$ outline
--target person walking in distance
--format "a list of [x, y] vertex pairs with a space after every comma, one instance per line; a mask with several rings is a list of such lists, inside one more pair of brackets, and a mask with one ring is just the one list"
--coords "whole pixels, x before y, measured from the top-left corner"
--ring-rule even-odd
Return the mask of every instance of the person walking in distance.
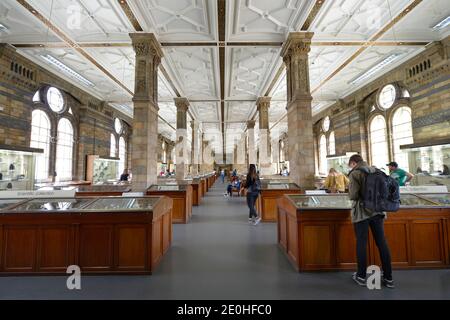
[[249, 223], [256, 225], [261, 221], [261, 218], [257, 216], [255, 205], [257, 199], [259, 195], [261, 189], [261, 185], [259, 177], [256, 170], [256, 166], [254, 164], [250, 164], [246, 179], [245, 188], [247, 191], [246, 199], [249, 210]]
[[225, 171], [223, 168], [221, 171], [221, 175], [220, 173], [222, 184], [224, 183], [225, 175]]
[[381, 257], [383, 273], [382, 283], [389, 288], [394, 288], [394, 284], [392, 276], [391, 256], [389, 248], [385, 238], [384, 229], [384, 220], [386, 216], [386, 212], [378, 212], [368, 209], [363, 200], [367, 176], [376, 172], [378, 170], [374, 167], [369, 167], [360, 155], [356, 154], [350, 157], [348, 165], [351, 170], [349, 174], [349, 197], [352, 201], [351, 218], [354, 228], [356, 238], [357, 262], [357, 272], [353, 274], [352, 279], [358, 284], [362, 286], [366, 286], [367, 254], [368, 228], [370, 227]]

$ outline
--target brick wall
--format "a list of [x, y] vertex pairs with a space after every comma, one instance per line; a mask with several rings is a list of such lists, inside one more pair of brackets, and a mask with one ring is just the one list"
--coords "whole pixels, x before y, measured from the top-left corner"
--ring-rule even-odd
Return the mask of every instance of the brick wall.
[[[72, 121], [76, 135], [76, 142], [74, 148], [74, 166], [73, 176], [77, 179], [84, 179], [85, 173], [85, 159], [87, 154], [97, 154], [103, 156], [110, 156], [110, 134], [114, 132], [113, 120], [116, 116], [123, 120], [124, 134], [128, 150], [130, 150], [130, 137], [132, 133], [131, 128], [132, 119], [111, 108], [103, 102], [75, 86], [51, 73], [17, 53], [14, 47], [7, 44], [0, 44], [0, 144], [4, 144], [16, 146], [29, 147], [31, 132], [31, 114], [36, 107], [48, 112], [53, 127], [52, 136], [55, 135], [57, 122], [61, 116], [67, 117]], [[72, 110], [73, 115], [68, 114], [58, 115], [50, 111], [47, 105], [40, 103], [34, 103], [32, 99], [36, 91], [47, 86], [54, 86], [62, 91], [66, 102]], [[54, 168], [54, 163], [50, 163], [50, 169]]]
[[[364, 158], [369, 158], [370, 152], [368, 126], [368, 122], [375, 114], [383, 114], [388, 122], [388, 127], [393, 113], [397, 107], [405, 105], [410, 106], [412, 110], [412, 122], [414, 143], [438, 141], [450, 137], [450, 70], [449, 66], [450, 48], [450, 36], [441, 41], [430, 44], [425, 50], [415, 57], [404, 63], [387, 74], [377, 79], [348, 96], [340, 100], [325, 110], [313, 116], [315, 143], [317, 149], [319, 139], [322, 132], [321, 125], [324, 118], [329, 115], [331, 122], [331, 127], [330, 131], [335, 130], [336, 154], [341, 154], [351, 151], [360, 152]], [[396, 104], [387, 111], [373, 110], [380, 89], [391, 83], [396, 86], [399, 96]], [[402, 97], [405, 88], [409, 92], [410, 98]], [[391, 159], [393, 155], [392, 146], [389, 151]]]

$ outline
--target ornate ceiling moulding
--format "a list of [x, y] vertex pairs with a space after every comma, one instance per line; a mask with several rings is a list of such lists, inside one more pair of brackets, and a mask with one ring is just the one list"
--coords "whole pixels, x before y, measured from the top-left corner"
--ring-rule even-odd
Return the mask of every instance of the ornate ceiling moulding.
[[311, 94], [314, 94], [318, 90], [327, 82], [352, 62], [367, 48], [373, 46], [373, 43], [380, 38], [390, 29], [398, 22], [414, 9], [418, 5], [424, 0], [415, 0], [407, 7], [401, 12], [385, 26], [373, 36], [362, 46], [348, 59], [323, 81], [313, 90], [312, 90]]
[[49, 20], [46, 18], [25, 0], [17, 0], [17, 2], [23, 6], [27, 10], [31, 13], [58, 36], [62, 40], [67, 44], [67, 46], [72, 48], [94, 65], [101, 71], [122, 88], [128, 93], [132, 96], [133, 92], [128, 89], [124, 84], [115, 77], [107, 70], [102, 66], [91, 56], [85, 51], [73, 40]]

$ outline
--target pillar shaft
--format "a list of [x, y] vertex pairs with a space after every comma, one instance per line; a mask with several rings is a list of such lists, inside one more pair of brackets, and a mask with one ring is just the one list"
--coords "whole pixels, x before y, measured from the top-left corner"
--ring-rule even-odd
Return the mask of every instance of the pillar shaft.
[[311, 104], [312, 99], [309, 82], [309, 75], [308, 54], [310, 50], [311, 39], [314, 33], [309, 32], [294, 32], [289, 34], [288, 38], [282, 47], [281, 55], [286, 66], [287, 82], [287, 91], [288, 95], [287, 100], [288, 138], [288, 149], [290, 172], [291, 179], [304, 189], [314, 188], [314, 147]]
[[192, 136], [192, 174], [196, 176], [199, 172], [201, 143], [201, 139], [200, 124], [199, 122], [195, 120], [191, 122]]
[[158, 131], [158, 104], [157, 100], [158, 96], [157, 90], [158, 86], [158, 67], [161, 61], [163, 54], [160, 45], [152, 33], [132, 33], [130, 35], [135, 53], [135, 89], [133, 99], [134, 110], [133, 127], [131, 159], [133, 176], [132, 183], [132, 188], [136, 191], [142, 191], [157, 181], [157, 155]]
[[254, 120], [251, 120], [247, 121], [247, 127], [248, 147], [248, 158], [249, 164], [256, 164], [257, 159], [256, 158], [256, 154], [255, 137], [254, 130], [255, 122]]
[[187, 129], [187, 113], [189, 106], [189, 102], [187, 98], [181, 97], [174, 98], [174, 99], [177, 110], [177, 119], [176, 142], [176, 179], [181, 180], [185, 179], [188, 173], [189, 156], [190, 156], [188, 149], [187, 136], [188, 138]]
[[269, 117], [269, 113], [270, 103], [271, 97], [265, 97], [267, 96], [258, 98], [256, 103], [259, 116], [259, 157], [260, 171], [261, 175], [269, 175], [273, 174], [271, 166], [271, 158], [270, 154], [271, 150], [270, 145]]

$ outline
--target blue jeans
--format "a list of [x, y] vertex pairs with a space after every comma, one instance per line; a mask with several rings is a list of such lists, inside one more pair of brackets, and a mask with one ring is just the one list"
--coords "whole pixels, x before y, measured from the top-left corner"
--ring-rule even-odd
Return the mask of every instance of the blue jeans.
[[357, 274], [359, 277], [366, 278], [367, 262], [367, 252], [368, 230], [370, 228], [376, 244], [378, 248], [382, 264], [383, 274], [384, 278], [392, 281], [392, 271], [390, 251], [385, 238], [384, 229], [384, 216], [380, 215], [377, 215], [365, 220], [354, 224], [357, 246], [357, 259], [358, 269]]
[[225, 177], [226, 176], [222, 175], [221, 176], [222, 183], [224, 183], [224, 179]]
[[247, 198], [247, 203], [249, 210], [249, 218], [257, 217], [257, 213], [256, 211], [255, 204], [259, 194], [257, 193], [248, 192], [247, 195], [246, 200]]

